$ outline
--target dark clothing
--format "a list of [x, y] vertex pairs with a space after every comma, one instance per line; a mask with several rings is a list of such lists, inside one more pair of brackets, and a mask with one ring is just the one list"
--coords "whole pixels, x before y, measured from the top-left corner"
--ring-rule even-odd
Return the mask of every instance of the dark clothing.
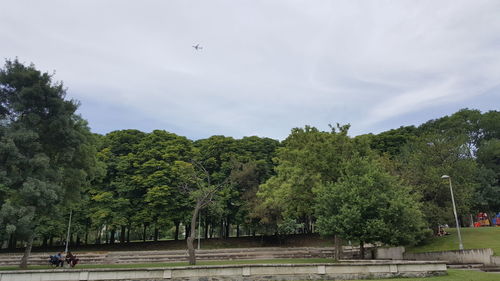
[[56, 265], [56, 267], [61, 266], [59, 267], [63, 267], [64, 263], [64, 260], [63, 260], [61, 255], [60, 254], [56, 254], [58, 255], [50, 256], [50, 263]]
[[72, 267], [73, 267], [77, 264], [79, 260], [75, 255], [71, 254], [71, 252], [67, 252], [69, 253], [66, 256], [66, 263], [68, 264]]

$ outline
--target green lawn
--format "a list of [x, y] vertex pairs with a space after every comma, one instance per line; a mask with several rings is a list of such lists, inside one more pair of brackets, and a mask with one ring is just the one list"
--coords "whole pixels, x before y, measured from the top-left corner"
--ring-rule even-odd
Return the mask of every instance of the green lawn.
[[419, 278], [402, 278], [380, 279], [375, 279], [378, 281], [399, 281], [397, 280], [404, 281], [489, 281], [500, 280], [500, 274], [494, 273], [488, 273], [476, 271], [454, 270], [448, 270], [448, 275], [444, 276], [435, 277]]
[[[482, 227], [478, 228], [461, 228], [462, 239], [465, 249], [492, 248], [496, 255], [500, 255], [500, 227]], [[449, 250], [458, 250], [458, 238], [455, 228], [451, 228], [446, 230], [446, 231], [451, 233], [451, 235], [433, 238], [430, 242], [424, 245], [416, 247], [407, 248], [407, 251], [416, 253], [421, 252], [444, 251]]]

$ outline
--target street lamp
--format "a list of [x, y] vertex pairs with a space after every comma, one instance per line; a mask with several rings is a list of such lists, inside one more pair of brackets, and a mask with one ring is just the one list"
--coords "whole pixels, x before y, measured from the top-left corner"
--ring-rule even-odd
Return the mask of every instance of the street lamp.
[[451, 180], [451, 177], [447, 175], [444, 175], [440, 178], [444, 179], [448, 179], [450, 188], [452, 202], [454, 215], [455, 217], [456, 225], [459, 241], [459, 250], [463, 250], [464, 249], [461, 237], [460, 228], [458, 220], [454, 197]]
[[65, 250], [66, 255], [68, 252], [68, 250], [70, 235], [71, 220], [72, 216], [72, 210], [70, 210], [70, 214], [69, 218], [67, 234]]

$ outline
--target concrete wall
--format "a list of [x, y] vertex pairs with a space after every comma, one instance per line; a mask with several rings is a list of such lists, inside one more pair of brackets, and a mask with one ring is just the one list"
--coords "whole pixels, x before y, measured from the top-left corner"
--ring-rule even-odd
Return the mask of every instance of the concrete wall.
[[375, 250], [375, 259], [397, 260], [402, 260], [404, 259], [405, 247], [400, 246], [400, 247], [377, 248]]
[[446, 265], [442, 262], [427, 262], [409, 261], [393, 262], [389, 261], [367, 262], [354, 262], [334, 264], [299, 264], [293, 265], [289, 264], [275, 265], [239, 265], [217, 266], [178, 267], [166, 268], [126, 269], [65, 269], [18, 271], [0, 271], [0, 281], [71, 281], [82, 280], [103, 281], [120, 280], [137, 281], [142, 280], [155, 281], [159, 280], [186, 281], [234, 280], [239, 281], [276, 280], [342, 280], [371, 278], [406, 277], [420, 277], [446, 274]]
[[500, 256], [491, 256], [491, 265], [494, 266], [500, 266]]
[[425, 260], [430, 261], [432, 260], [447, 261], [448, 264], [460, 264], [477, 263], [481, 263], [485, 265], [492, 265], [493, 250], [489, 248], [487, 249], [458, 250], [452, 251], [433, 252], [417, 253], [404, 253], [404, 260]]

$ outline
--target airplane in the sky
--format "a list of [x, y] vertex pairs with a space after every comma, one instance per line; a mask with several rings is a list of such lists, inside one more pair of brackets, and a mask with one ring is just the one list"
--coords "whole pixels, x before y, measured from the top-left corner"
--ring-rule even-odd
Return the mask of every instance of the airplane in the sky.
[[198, 51], [198, 50], [202, 50], [204, 48], [199, 45], [201, 44], [198, 44], [191, 47], [195, 48], [194, 49]]

